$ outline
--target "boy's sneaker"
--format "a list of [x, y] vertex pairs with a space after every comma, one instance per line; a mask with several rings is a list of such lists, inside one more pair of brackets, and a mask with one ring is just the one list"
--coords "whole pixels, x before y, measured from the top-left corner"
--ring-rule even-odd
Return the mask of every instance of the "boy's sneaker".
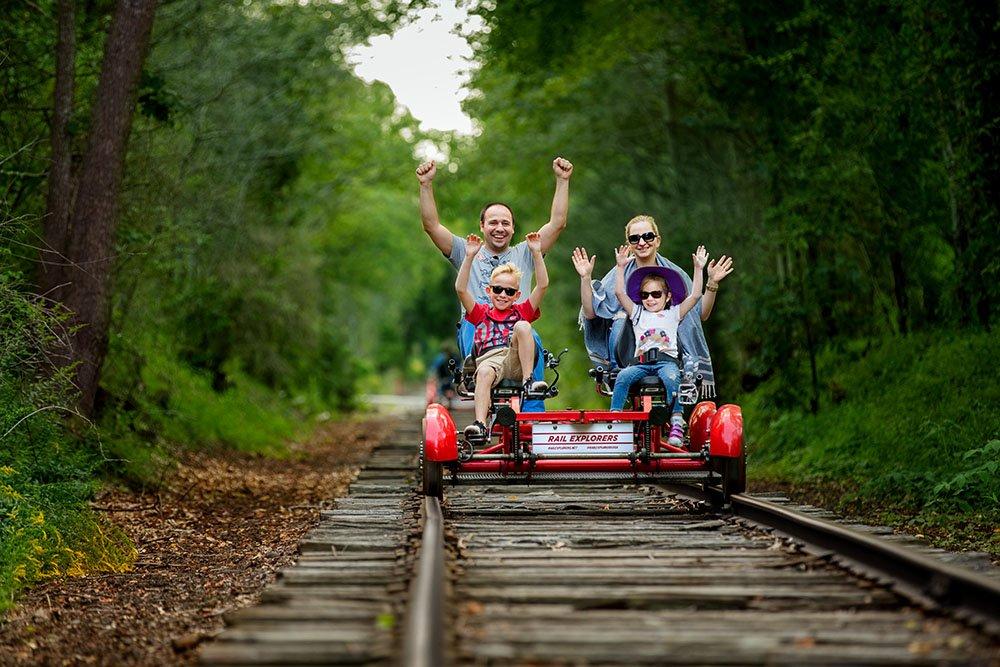
[[532, 380], [530, 379], [524, 382], [523, 391], [525, 398], [531, 397], [534, 398], [543, 396], [548, 391], [549, 386], [545, 381], [539, 380]]
[[467, 440], [473, 441], [484, 440], [487, 436], [487, 430], [485, 424], [479, 421], [475, 421], [464, 429], [464, 435]]
[[670, 445], [679, 447], [683, 445], [684, 427], [683, 422], [673, 422], [670, 429], [667, 442]]

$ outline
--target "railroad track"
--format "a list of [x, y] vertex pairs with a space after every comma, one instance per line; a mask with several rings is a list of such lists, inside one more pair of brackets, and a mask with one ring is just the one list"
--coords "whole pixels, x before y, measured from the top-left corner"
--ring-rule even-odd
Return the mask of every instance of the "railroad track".
[[[996, 640], [940, 615], [925, 613], [886, 587], [829, 564], [826, 558], [795, 549], [775, 536], [705, 512], [694, 503], [656, 487], [589, 485], [456, 487], [447, 490], [443, 513], [454, 551], [451, 609], [441, 621], [454, 664], [995, 664], [1000, 658]], [[406, 664], [438, 664], [410, 654]], [[426, 618], [430, 612], [414, 609], [410, 613]]]
[[265, 593], [262, 604], [227, 616], [230, 628], [203, 651], [202, 662], [217, 664], [594, 665], [599, 664], [1000, 664], [999, 636], [945, 614], [947, 604], [959, 600], [963, 619], [989, 623], [989, 607], [946, 577], [921, 598], [913, 582], [890, 583], [866, 565], [823, 544], [800, 546], [773, 530], [759, 529], [760, 515], [750, 523], [737, 504], [735, 514], [717, 515], [690, 487], [632, 486], [625, 482], [446, 485], [444, 503], [416, 495], [415, 450], [420, 436], [416, 421], [379, 449], [354, 485], [302, 544], [302, 560]]

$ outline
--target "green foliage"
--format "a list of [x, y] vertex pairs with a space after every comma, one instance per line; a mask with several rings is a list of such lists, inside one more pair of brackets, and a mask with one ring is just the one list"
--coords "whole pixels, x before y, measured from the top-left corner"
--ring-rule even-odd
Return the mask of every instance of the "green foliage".
[[[169, 340], [139, 341], [135, 349], [121, 349], [127, 343], [119, 337], [114, 343], [114, 352], [105, 368], [104, 384], [111, 389], [101, 425], [115, 472], [127, 479], [148, 484], [162, 475], [163, 465], [170, 465], [165, 453], [172, 447], [181, 446], [193, 449], [223, 447], [275, 456], [286, 454], [285, 442], [301, 433], [301, 414], [288, 398], [276, 394], [247, 376], [237, 367], [223, 368], [224, 390], [213, 388], [212, 377], [179, 361]], [[128, 357], [129, 366], [120, 362]]]
[[[816, 407], [826, 378], [812, 372], [822, 348], [858, 337], [921, 331], [943, 320], [987, 326], [994, 317], [998, 282], [987, 279], [996, 265], [996, 205], [982, 206], [985, 183], [996, 180], [996, 164], [968, 151], [973, 144], [992, 156], [997, 126], [982, 106], [996, 77], [997, 8], [979, 16], [969, 8], [942, 1], [748, 4], [726, 0], [679, 2], [587, 0], [549, 9], [532, 0], [475, 3], [486, 28], [471, 36], [479, 65], [467, 106], [484, 128], [474, 145], [456, 153], [459, 177], [479, 183], [481, 199], [492, 190], [519, 203], [527, 192], [542, 194], [537, 166], [561, 152], [576, 163], [568, 237], [550, 255], [553, 282], [542, 327], [559, 318], [561, 335], [569, 336], [576, 282], [564, 259], [574, 244], [598, 254], [597, 272], [607, 271], [623, 224], [635, 213], [653, 213], [664, 234], [662, 253], [686, 266], [689, 250], [704, 242], [714, 255], [735, 255], [737, 273], [726, 282], [708, 330], [723, 394], [729, 397], [778, 375], [785, 408]], [[544, 201], [533, 195], [529, 210], [544, 210]]]
[[[93, 473], [96, 461], [91, 453], [60, 441], [58, 421], [49, 416], [19, 425], [30, 430], [30, 438], [4, 438], [5, 449], [0, 454], [0, 613], [10, 606], [19, 589], [41, 580], [61, 576], [79, 576], [93, 572], [122, 571], [130, 567], [136, 556], [135, 548], [124, 534], [93, 512], [87, 505], [97, 487]], [[10, 429], [12, 417], [22, 418], [23, 414], [5, 412], [0, 413], [0, 428]], [[9, 394], [2, 392], [0, 404], [10, 409]]]
[[[143, 260], [122, 263], [115, 317], [121, 343], [111, 352], [148, 357], [147, 342], [168, 338], [180, 361], [208, 376], [216, 393], [228, 390], [237, 367], [246, 380], [314, 409], [352, 407], [358, 375], [399, 367], [424, 336], [399, 341], [395, 333], [410, 303], [424, 294], [424, 280], [445, 272], [434, 257], [415, 247], [400, 229], [411, 228], [414, 215], [409, 169], [414, 142], [421, 137], [413, 119], [398, 112], [394, 98], [383, 84], [366, 85], [353, 77], [340, 52], [363, 23], [338, 24], [338, 12], [354, 11], [348, 6], [268, 4], [265, 13], [227, 5], [206, 7], [199, 3], [177, 3], [163, 12], [157, 29], [169, 37], [158, 42], [147, 65], [161, 98], [171, 101], [170, 125], [146, 122], [130, 153], [133, 203], [123, 223], [122, 252]], [[135, 362], [121, 359], [134, 370], [119, 377], [135, 382]], [[122, 400], [122, 386], [108, 386]]]
[[[86, 507], [97, 487], [95, 472], [101, 463], [96, 441], [69, 438], [60, 417], [70, 413], [65, 402], [68, 393], [64, 375], [48, 366], [43, 348], [52, 345], [61, 320], [21, 294], [15, 273], [0, 274], [0, 419], [0, 613], [11, 605], [18, 590], [42, 579], [64, 575], [79, 575], [96, 571], [120, 571], [132, 562], [136, 555], [128, 539]], [[88, 429], [88, 438], [95, 438], [93, 431]]]
[[[86, 507], [103, 473], [146, 485], [160, 479], [177, 447], [224, 447], [281, 456], [285, 441], [307, 428], [307, 415], [352, 407], [360, 370], [402, 365], [408, 353], [380, 359], [379, 335], [358, 336], [363, 330], [396, 336], [395, 323], [422, 292], [422, 278], [445, 273], [396, 232], [414, 218], [409, 165], [420, 132], [384, 86], [362, 84], [344, 61], [342, 49], [391, 28], [425, 3], [357, 0], [343, 3], [269, 2], [211, 3], [189, 0], [162, 4], [140, 86], [121, 205], [109, 350], [102, 376], [97, 426], [64, 417], [73, 401], [65, 367], [54, 367], [45, 353], [57, 353], [63, 318], [31, 294], [30, 279], [46, 208], [47, 137], [54, 66], [55, 2], [43, 1], [13, 7], [0, 26], [0, 174], [0, 442], [0, 608], [7, 606], [18, 589], [44, 577], [126, 567], [135, 550]], [[77, 165], [87, 142], [89, 112], [112, 4], [76, 3], [76, 90], [70, 145]]]
[[997, 482], [1000, 477], [1000, 440], [992, 440], [982, 447], [966, 451], [962, 456], [963, 469], [952, 476], [934, 485], [930, 491], [930, 507], [948, 512], [952, 508], [957, 508], [963, 512], [971, 512], [981, 508], [995, 508], [1000, 506], [1000, 486]]
[[822, 394], [819, 414], [781, 409], [775, 397], [782, 392], [776, 379], [764, 384], [742, 400], [750, 447], [751, 477], [787, 480], [802, 487], [832, 485], [844, 490], [838, 500], [844, 510], [877, 507], [936, 523], [952, 514], [959, 523], [972, 512], [999, 519], [1000, 476], [997, 472], [1000, 449], [1000, 416], [994, 408], [1000, 400], [1000, 382], [990, 365], [981, 362], [1000, 355], [1000, 338], [993, 334], [938, 330], [932, 333], [874, 341], [858, 341], [843, 349], [827, 349], [820, 359], [821, 374], [830, 378]]

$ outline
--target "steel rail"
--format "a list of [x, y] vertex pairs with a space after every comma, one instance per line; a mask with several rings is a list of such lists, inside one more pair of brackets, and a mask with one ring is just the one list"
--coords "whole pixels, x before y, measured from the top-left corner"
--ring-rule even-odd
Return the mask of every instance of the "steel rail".
[[[837, 560], [840, 564], [888, 585], [899, 594], [924, 607], [947, 612], [996, 636], [1000, 636], [1000, 582], [967, 570], [953, 566], [915, 551], [858, 531], [744, 494], [733, 494], [731, 498], [731, 511], [735, 515], [769, 527], [804, 543], [808, 552]], [[687, 484], [660, 483], [661, 486], [686, 497], [701, 500], [706, 498], [717, 507], [722, 505], [722, 491], [716, 488], [701, 489]]]
[[425, 495], [423, 506], [423, 525], [422, 538], [414, 577], [411, 582], [403, 648], [403, 664], [407, 667], [439, 667], [446, 664], [444, 648], [444, 611], [445, 577], [443, 528], [443, 516], [438, 498]]

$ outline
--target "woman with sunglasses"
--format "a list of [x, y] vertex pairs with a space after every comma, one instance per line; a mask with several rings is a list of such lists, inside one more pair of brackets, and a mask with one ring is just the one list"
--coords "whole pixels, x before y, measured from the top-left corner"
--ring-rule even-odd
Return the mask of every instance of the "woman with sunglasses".
[[[611, 269], [599, 282], [591, 279], [596, 257], [588, 257], [586, 248], [576, 248], [573, 254], [573, 261], [581, 280], [581, 295], [582, 305], [580, 323], [586, 348], [594, 364], [609, 369], [619, 369], [619, 361], [613, 354], [627, 322], [627, 316], [615, 294], [616, 268]], [[715, 397], [715, 381], [709, 349], [703, 333], [702, 322], [711, 314], [719, 282], [733, 270], [731, 259], [723, 255], [718, 261], [712, 260], [707, 267], [708, 277], [705, 296], [692, 309], [693, 316], [685, 317], [678, 327], [678, 341], [682, 371], [700, 379], [701, 398]], [[655, 220], [649, 215], [639, 215], [632, 218], [625, 227], [625, 237], [632, 257], [624, 267], [624, 278], [626, 282], [637, 268], [660, 266], [672, 269], [683, 278], [685, 291], [691, 292], [692, 281], [683, 269], [658, 253], [661, 237]], [[683, 421], [679, 413], [675, 413], [673, 421], [678, 430], [682, 429]]]

